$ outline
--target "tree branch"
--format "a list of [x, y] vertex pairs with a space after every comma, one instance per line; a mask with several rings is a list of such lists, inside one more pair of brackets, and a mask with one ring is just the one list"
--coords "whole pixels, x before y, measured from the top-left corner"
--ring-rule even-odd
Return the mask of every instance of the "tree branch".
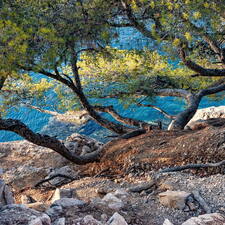
[[225, 165], [225, 160], [215, 163], [199, 164], [190, 164], [182, 166], [173, 167], [164, 169], [161, 170], [160, 173], [174, 172], [190, 169], [198, 169], [212, 167], [219, 167]]
[[34, 109], [40, 112], [55, 116], [60, 116], [61, 114], [57, 112], [48, 110], [42, 109], [36, 106], [30, 105], [32, 104], [24, 103], [22, 104], [29, 108]]
[[206, 89], [201, 90], [198, 94], [200, 97], [204, 97], [204, 96], [213, 94], [223, 91], [225, 91], [225, 80], [224, 83], [219, 85], [213, 86], [215, 87], [210, 87]]
[[54, 137], [51, 137], [47, 135], [43, 135], [38, 133], [36, 133], [31, 130], [23, 123], [19, 120], [11, 119], [0, 119], [0, 130], [4, 130], [9, 131], [16, 133], [27, 140], [33, 143], [40, 146], [49, 148], [58, 153], [70, 161], [75, 163], [81, 165], [99, 160], [101, 149], [83, 156], [79, 156], [74, 154], [67, 149], [62, 141], [59, 140]]
[[157, 89], [159, 90], [154, 90], [157, 95], [160, 96], [169, 96], [178, 97], [182, 97], [186, 99], [190, 94], [191, 96], [191, 92], [188, 91], [183, 89]]
[[190, 60], [188, 60], [186, 59], [186, 55], [184, 49], [180, 49], [179, 54], [180, 52], [180, 57], [184, 64], [190, 69], [197, 73], [197, 74], [194, 75], [194, 77], [199, 76], [218, 77], [222, 77], [225, 76], [225, 69], [208, 69], [204, 68], [201, 66]]
[[176, 118], [176, 116], [171, 115], [167, 113], [167, 112], [156, 106], [149, 104], [143, 104], [139, 103], [136, 105], [146, 107], [150, 107], [155, 109], [162, 113], [163, 115], [172, 120]]
[[118, 121], [126, 124], [132, 126], [140, 127], [146, 130], [159, 129], [159, 127], [155, 125], [151, 125], [145, 122], [138, 120], [125, 117], [122, 116], [117, 113], [113, 107], [114, 106], [95, 106], [94, 108], [95, 110], [103, 112], [108, 113], [111, 115]]

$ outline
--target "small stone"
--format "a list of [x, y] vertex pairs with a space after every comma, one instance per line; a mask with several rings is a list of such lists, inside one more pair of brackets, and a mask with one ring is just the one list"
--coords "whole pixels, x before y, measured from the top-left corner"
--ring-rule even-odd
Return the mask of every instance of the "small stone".
[[128, 225], [126, 221], [123, 216], [122, 217], [119, 213], [115, 212], [117, 213], [114, 213], [112, 217], [108, 220], [107, 225]]
[[31, 196], [25, 195], [21, 195], [21, 203], [23, 204], [27, 204], [36, 202]]
[[92, 152], [91, 148], [85, 145], [82, 147], [82, 150], [81, 155], [86, 155], [84, 154], [91, 153]]
[[52, 207], [56, 206], [60, 206], [64, 208], [72, 207], [77, 206], [84, 206], [86, 203], [83, 201], [73, 198], [62, 198], [60, 199], [55, 201], [51, 206]]
[[83, 218], [83, 223], [81, 224], [86, 225], [103, 225], [101, 222], [95, 219], [94, 219], [92, 215], [88, 215]]
[[36, 203], [32, 203], [26, 204], [27, 207], [38, 211], [41, 212], [45, 212], [49, 207], [49, 205], [41, 202], [34, 202]]
[[175, 189], [174, 184], [172, 182], [166, 181], [165, 182], [161, 182], [159, 185], [159, 189], [164, 191], [169, 190], [171, 191]]
[[225, 223], [225, 216], [221, 214], [217, 213], [213, 213], [211, 214], [207, 214], [201, 215], [197, 217], [193, 217], [184, 222], [182, 225], [224, 225]]
[[185, 207], [186, 199], [192, 194], [182, 191], [167, 191], [159, 194], [159, 199], [160, 203], [164, 205], [165, 206], [179, 209], [183, 210]]
[[101, 215], [101, 219], [105, 224], [107, 222], [108, 218], [107, 214], [103, 214]]
[[61, 189], [57, 188], [55, 191], [53, 196], [51, 200], [52, 203], [57, 200], [64, 198], [72, 198], [76, 197], [76, 194], [75, 189]]
[[63, 217], [58, 219], [52, 224], [55, 225], [65, 225], [66, 223], [66, 219]]
[[172, 223], [167, 219], [166, 218], [163, 224], [164, 225], [173, 225], [173, 223]]
[[123, 189], [117, 189], [114, 193], [115, 196], [120, 199], [126, 199], [129, 195], [130, 194]]
[[109, 205], [107, 206], [112, 209], [117, 211], [124, 207], [124, 203], [118, 198], [113, 194], [111, 193], [109, 193], [101, 200]]

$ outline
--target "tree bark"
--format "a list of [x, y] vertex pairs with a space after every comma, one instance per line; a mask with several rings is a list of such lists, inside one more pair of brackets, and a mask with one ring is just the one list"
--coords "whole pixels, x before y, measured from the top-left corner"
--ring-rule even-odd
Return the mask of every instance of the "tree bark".
[[25, 124], [18, 120], [10, 119], [1, 119], [0, 117], [0, 130], [12, 131], [13, 132], [18, 134], [19, 135], [32, 143], [40, 146], [49, 148], [58, 153], [70, 161], [75, 163], [81, 165], [99, 160], [101, 149], [83, 156], [79, 156], [72, 153], [66, 148], [63, 142], [59, 140], [54, 137], [51, 137], [47, 135], [44, 135], [37, 133], [34, 132], [25, 125]]
[[198, 95], [192, 94], [186, 97], [186, 98], [188, 102], [188, 107], [182, 112], [178, 114], [175, 118], [170, 124], [168, 128], [168, 130], [182, 130], [195, 114], [199, 106], [201, 99]]
[[130, 126], [133, 126], [141, 128], [147, 130], [159, 129], [159, 126], [155, 125], [152, 125], [140, 120], [130, 118], [126, 117], [124, 117], [120, 115], [114, 110], [113, 106], [95, 106], [94, 109], [98, 111], [109, 113], [111, 115], [118, 121], [122, 123], [126, 124]]
[[197, 94], [191, 93], [187, 94], [185, 97], [186, 100], [188, 105], [186, 109], [182, 112], [177, 115], [175, 119], [171, 122], [168, 128], [168, 130], [182, 130], [192, 118], [195, 114], [203, 97], [209, 95], [217, 93], [223, 91], [225, 91], [225, 83], [222, 83], [222, 84], [211, 87], [204, 89], [200, 90]]
[[93, 106], [91, 106], [83, 92], [84, 91], [80, 91], [76, 93], [83, 107], [96, 122], [102, 126], [118, 134], [124, 134], [131, 131], [131, 128], [129, 128], [123, 125], [116, 123], [110, 121], [106, 119], [101, 116], [95, 111]]

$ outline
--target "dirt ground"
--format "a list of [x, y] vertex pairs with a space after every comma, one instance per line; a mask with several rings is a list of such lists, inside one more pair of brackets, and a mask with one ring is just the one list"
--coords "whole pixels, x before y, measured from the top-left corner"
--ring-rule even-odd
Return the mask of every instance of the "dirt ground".
[[[152, 131], [142, 135], [126, 140], [119, 140], [109, 143], [105, 150], [104, 156], [102, 157], [100, 162], [87, 165], [83, 167], [85, 172], [93, 176], [99, 174], [116, 175], [114, 174], [122, 175], [132, 173], [140, 173], [153, 170], [157, 170], [168, 167], [179, 166], [194, 163], [213, 163], [225, 159], [225, 119], [220, 119], [203, 129], [191, 131]], [[201, 170], [191, 171], [200, 175], [207, 175], [224, 172], [224, 167], [212, 168]]]

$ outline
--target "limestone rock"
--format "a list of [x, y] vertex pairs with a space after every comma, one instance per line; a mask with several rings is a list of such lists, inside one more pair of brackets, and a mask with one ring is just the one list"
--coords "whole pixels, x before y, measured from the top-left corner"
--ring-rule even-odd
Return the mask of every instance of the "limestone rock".
[[14, 203], [14, 199], [12, 193], [9, 188], [8, 185], [6, 185], [4, 181], [0, 179], [0, 208], [5, 205], [12, 204]]
[[67, 208], [77, 206], [84, 206], [86, 203], [83, 201], [73, 198], [62, 198], [60, 199], [55, 201], [52, 205], [53, 206], [60, 206], [64, 208]]
[[27, 207], [38, 211], [41, 212], [45, 212], [49, 207], [49, 205], [45, 203], [39, 202], [34, 202], [36, 203], [32, 203], [26, 204]]
[[167, 219], [166, 218], [163, 224], [164, 225], [173, 225], [173, 223], [172, 223]]
[[55, 191], [53, 196], [51, 200], [52, 203], [56, 201], [57, 200], [64, 198], [75, 198], [76, 196], [76, 194], [75, 189], [61, 189], [57, 188]]
[[[78, 173], [75, 173], [73, 169], [70, 168], [70, 166], [66, 166], [59, 168], [55, 168], [48, 174], [49, 175], [44, 178], [46, 179], [52, 177], [59, 174], [62, 175], [66, 175], [64, 176], [70, 177], [74, 179], [78, 176]], [[55, 177], [56, 178], [50, 180], [49, 183], [54, 186], [58, 186], [69, 181], [71, 181], [71, 179], [64, 177], [59, 176]]]
[[108, 206], [110, 208], [117, 211], [124, 207], [124, 204], [122, 200], [118, 198], [113, 194], [111, 193], [109, 193], [103, 197], [102, 201], [106, 203]]
[[82, 218], [75, 220], [73, 224], [76, 225], [82, 224], [83, 225], [103, 225], [100, 221], [96, 220], [92, 215], [89, 215], [85, 216], [85, 217], [81, 219]]
[[79, 155], [83, 155], [100, 149], [103, 145], [103, 143], [97, 141], [84, 135], [78, 134], [79, 133], [74, 133], [66, 139], [65, 145], [68, 147], [70, 151]]
[[9, 171], [5, 174], [3, 175], [6, 175], [7, 182], [11, 185], [16, 192], [18, 192], [23, 189], [25, 188], [34, 186], [37, 183], [47, 175], [47, 170], [43, 168], [39, 168], [32, 166], [26, 165], [24, 165]]
[[225, 216], [221, 214], [217, 213], [213, 213], [211, 214], [207, 214], [201, 215], [197, 217], [193, 217], [189, 219], [181, 225], [224, 225], [225, 223]]
[[43, 213], [41, 213], [35, 210], [27, 208], [26, 206], [22, 205], [10, 204], [12, 205], [8, 205], [1, 208], [0, 215], [0, 224], [3, 225], [16, 225], [20, 224], [27, 225], [51, 225], [51, 221], [49, 216]]
[[63, 207], [61, 206], [56, 205], [52, 205], [46, 212], [46, 214], [50, 217], [52, 221], [55, 221], [60, 218], [64, 216], [63, 213]]
[[183, 210], [185, 208], [185, 204], [186, 200], [191, 194], [183, 191], [167, 191], [159, 194], [159, 199], [160, 203], [164, 205], [165, 206], [179, 209]]
[[51, 225], [65, 225], [66, 223], [66, 219], [63, 217], [58, 219]]
[[123, 216], [122, 217], [119, 213], [115, 212], [117, 213], [114, 213], [112, 217], [108, 220], [107, 225], [128, 225], [126, 221]]
[[188, 129], [186, 128], [196, 129], [197, 126], [202, 126], [204, 127], [208, 125], [203, 121], [213, 118], [225, 118], [225, 106], [220, 106], [218, 107], [211, 107], [200, 109], [198, 109], [194, 116], [189, 122], [186, 126], [185, 128]]
[[124, 190], [126, 189], [117, 189], [113, 194], [118, 198], [123, 200], [127, 199], [128, 196], [129, 198], [129, 193]]

